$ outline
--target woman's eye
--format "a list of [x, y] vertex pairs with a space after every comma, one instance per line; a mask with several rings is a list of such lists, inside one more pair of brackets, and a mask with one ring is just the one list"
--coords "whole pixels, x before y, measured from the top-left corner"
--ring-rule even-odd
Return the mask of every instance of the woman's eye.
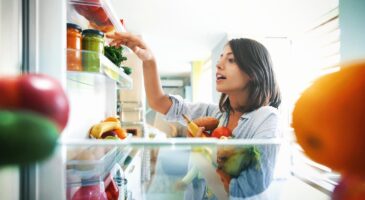
[[235, 63], [235, 59], [233, 58], [228, 58], [228, 62], [231, 63]]

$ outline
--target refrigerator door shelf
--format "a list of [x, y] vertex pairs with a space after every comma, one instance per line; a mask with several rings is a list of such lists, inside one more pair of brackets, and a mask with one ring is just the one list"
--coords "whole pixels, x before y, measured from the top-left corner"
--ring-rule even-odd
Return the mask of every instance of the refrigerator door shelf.
[[[68, 160], [66, 165], [67, 179], [67, 184], [69, 185], [80, 184], [85, 181], [89, 182], [96, 181], [100, 181], [104, 180], [106, 176], [110, 173], [113, 167], [118, 163], [123, 165], [123, 164], [126, 159], [130, 154], [132, 149], [129, 147], [103, 147], [93, 146], [86, 148], [80, 148], [84, 150], [77, 149], [69, 150], [68, 156], [71, 160]], [[72, 151], [78, 152], [76, 155], [70, 158], [72, 154], [73, 155]]]
[[122, 25], [122, 20], [118, 19], [116, 14], [115, 14], [113, 9], [111, 8], [109, 0], [68, 0], [69, 7], [67, 10], [68, 22], [74, 23], [80, 25], [84, 29], [97, 29], [103, 32], [110, 32], [114, 31], [121, 32], [127, 32], [123, 24]]
[[[91, 68], [86, 65], [92, 64], [96, 64], [100, 66], [98, 70], [90, 71], [68, 71], [67, 76], [68, 80], [74, 81], [88, 85], [93, 86], [95, 82], [95, 78], [98, 76], [106, 76], [112, 80], [118, 83], [118, 87], [121, 88], [132, 89], [132, 78], [126, 74], [124, 72], [123, 68], [118, 67], [102, 54], [97, 53], [92, 51], [82, 50], [71, 49], [67, 49], [67, 53], [70, 54], [77, 52], [81, 52], [81, 57], [79, 61], [80, 66], [82, 64], [84, 69]], [[93, 58], [93, 62], [84, 62], [83, 59], [87, 59]]]

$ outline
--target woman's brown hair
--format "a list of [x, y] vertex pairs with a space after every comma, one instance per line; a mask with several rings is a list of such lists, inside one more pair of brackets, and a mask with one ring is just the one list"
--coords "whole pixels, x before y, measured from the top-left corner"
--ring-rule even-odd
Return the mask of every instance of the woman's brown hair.
[[[265, 46], [255, 40], [244, 38], [239, 39], [233, 39], [228, 42], [234, 56], [237, 64], [241, 70], [245, 72], [250, 78], [248, 85], [249, 98], [246, 106], [240, 109], [241, 112], [250, 112], [259, 108], [259, 107], [268, 105], [273, 107], [278, 108], [281, 102], [281, 97], [278, 85], [277, 85], [270, 55], [268, 51]], [[219, 103], [219, 107], [222, 112], [225, 111], [231, 110], [231, 107], [228, 96], [226, 94], [222, 93]]]

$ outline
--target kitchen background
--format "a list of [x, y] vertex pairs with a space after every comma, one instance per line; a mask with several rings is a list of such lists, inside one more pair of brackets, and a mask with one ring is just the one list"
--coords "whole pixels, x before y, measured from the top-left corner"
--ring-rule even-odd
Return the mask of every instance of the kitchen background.
[[[155, 53], [164, 90], [169, 93], [178, 94], [192, 101], [217, 102], [219, 97], [215, 90], [215, 65], [223, 47], [229, 39], [237, 37], [247, 37], [255, 39], [267, 46], [272, 56], [276, 72], [283, 95], [283, 104], [280, 109], [283, 121], [282, 125], [286, 138], [290, 141], [294, 141], [294, 135], [290, 125], [293, 106], [301, 91], [310, 84], [312, 80], [319, 76], [336, 70], [341, 61], [364, 58], [365, 54], [365, 13], [365, 2], [361, 0], [279, 0], [275, 1], [265, 0], [229, 0], [225, 1], [211, 0], [192, 1], [146, 0], [127, 1], [123, 0], [88, 1], [64, 0], [0, 0], [0, 75], [12, 75], [27, 72], [45, 73], [59, 80], [69, 95], [71, 106], [71, 113], [68, 125], [62, 134], [61, 141], [67, 143], [67, 139], [82, 139], [87, 137], [87, 131], [91, 125], [110, 115], [120, 114], [123, 126], [135, 129], [135, 134], [141, 137], [147, 133], [158, 135], [165, 131], [165, 137], [179, 137], [185, 129], [179, 124], [166, 122], [146, 105], [141, 74], [141, 62], [129, 51], [124, 52], [128, 58], [124, 65], [132, 67], [133, 73], [129, 76], [123, 73], [111, 80], [109, 76], [93, 76], [67, 71], [66, 46], [66, 22], [78, 23], [83, 29], [89, 27], [88, 20], [82, 17], [73, 9], [73, 5], [94, 5], [103, 7], [117, 31], [128, 31], [141, 35]], [[67, 148], [59, 147], [53, 158], [44, 163], [22, 167], [6, 167], [0, 169], [0, 199], [65, 199], [66, 174], [64, 167]], [[299, 147], [294, 145], [295, 152], [284, 148], [282, 166], [278, 172], [278, 177], [286, 177], [289, 172], [310, 187], [303, 186], [299, 192], [313, 196], [317, 199], [327, 199], [339, 176], [329, 169], [306, 158], [302, 153]], [[141, 154], [141, 161], [147, 155]], [[51, 176], [41, 176], [48, 172]], [[119, 23], [119, 19], [123, 19], [123, 24]], [[57, 187], [48, 183], [56, 183]]]

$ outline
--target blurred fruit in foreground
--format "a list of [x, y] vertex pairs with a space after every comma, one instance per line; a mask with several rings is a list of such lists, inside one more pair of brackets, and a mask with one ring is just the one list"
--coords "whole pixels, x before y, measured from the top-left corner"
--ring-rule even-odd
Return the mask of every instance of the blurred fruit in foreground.
[[297, 141], [301, 146], [309, 157], [315, 161], [325, 165], [337, 171], [349, 173], [365, 177], [365, 159], [362, 158], [365, 154], [365, 66], [365, 62], [343, 65], [340, 71], [325, 75], [316, 80], [311, 86], [304, 91], [299, 99], [296, 103], [293, 113], [293, 121], [292, 125], [295, 131]]
[[0, 77], [0, 109], [13, 110], [27, 110], [36, 112], [54, 121], [58, 126], [60, 132], [64, 129], [68, 121], [69, 115], [69, 104], [68, 99], [62, 87], [58, 81], [49, 76], [40, 74], [27, 74], [23, 75], [10, 77]]
[[0, 165], [13, 164], [26, 164], [43, 160], [50, 156], [55, 148], [58, 136], [58, 132], [55, 124], [38, 114], [29, 112], [20, 112], [0, 111]]
[[365, 178], [363, 178], [352, 176], [348, 176], [344, 175], [339, 183], [336, 187], [332, 195], [332, 199], [335, 200], [364, 200], [365, 198]]

